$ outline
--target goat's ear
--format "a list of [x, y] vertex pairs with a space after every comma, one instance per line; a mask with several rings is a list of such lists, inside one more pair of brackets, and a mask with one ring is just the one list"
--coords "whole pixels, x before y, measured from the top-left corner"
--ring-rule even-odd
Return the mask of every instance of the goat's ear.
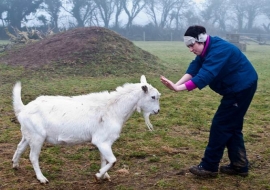
[[142, 89], [146, 94], [148, 92], [148, 88], [145, 84], [143, 87], [142, 85]]
[[140, 81], [141, 83], [146, 84], [147, 84], [147, 81], [145, 75], [142, 75]]

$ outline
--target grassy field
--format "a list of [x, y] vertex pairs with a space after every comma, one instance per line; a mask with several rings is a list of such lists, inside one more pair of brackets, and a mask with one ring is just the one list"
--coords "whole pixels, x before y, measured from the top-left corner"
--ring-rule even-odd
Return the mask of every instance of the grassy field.
[[7, 40], [0, 40], [0, 45], [4, 44], [4, 45], [9, 43], [9, 41]]
[[[41, 95], [65, 95], [70, 96], [105, 90], [113, 90], [118, 86], [128, 82], [139, 82], [140, 73], [126, 76], [91, 77], [76, 75], [66, 74], [64, 70], [32, 72], [20, 67], [13, 67], [0, 63], [0, 189], [100, 189], [130, 190], [143, 189], [169, 189], [190, 190], [227, 189], [231, 190], [238, 189], [242, 190], [251, 189], [261, 190], [270, 189], [270, 103], [269, 99], [270, 89], [269, 77], [270, 65], [270, 46], [262, 46], [254, 44], [248, 45], [245, 53], [252, 62], [259, 75], [258, 89], [251, 106], [245, 118], [244, 133], [248, 157], [250, 164], [250, 175], [245, 178], [220, 174], [217, 178], [205, 179], [196, 177], [188, 172], [188, 168], [199, 163], [204, 152], [204, 148], [207, 144], [211, 120], [221, 97], [207, 88], [190, 92], [182, 92], [176, 93], [168, 90], [159, 82], [159, 74], [164, 75], [174, 81], [178, 80], [184, 73], [190, 61], [195, 56], [180, 42], [133, 42], [138, 46], [163, 60], [168, 69], [158, 73], [141, 73], [146, 75], [148, 81], [162, 93], [160, 104], [161, 109], [159, 114], [149, 117], [156, 131], [149, 132], [140, 113], [135, 113], [125, 124], [120, 137], [113, 146], [113, 152], [118, 160], [115, 166], [108, 172], [113, 180], [96, 183], [93, 176], [100, 168], [99, 152], [89, 144], [71, 146], [73, 147], [44, 145], [40, 157], [41, 170], [51, 183], [41, 186], [36, 179], [34, 171], [28, 158], [29, 150], [24, 153], [21, 159], [19, 170], [13, 170], [11, 162], [12, 156], [21, 137], [20, 129], [12, 108], [11, 92], [13, 86], [17, 80], [22, 81], [22, 98], [25, 104]], [[227, 152], [225, 151], [221, 164], [228, 164]], [[122, 172], [121, 168], [128, 172]]]

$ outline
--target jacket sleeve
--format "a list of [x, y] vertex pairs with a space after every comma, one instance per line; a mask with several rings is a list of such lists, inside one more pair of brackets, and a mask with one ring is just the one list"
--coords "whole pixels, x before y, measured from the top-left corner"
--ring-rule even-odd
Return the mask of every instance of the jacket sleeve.
[[[200, 58], [198, 55], [196, 58], [190, 65], [187, 71], [187, 72], [193, 76], [192, 81], [199, 89], [201, 89], [210, 84], [219, 74], [223, 68], [226, 64], [226, 63], [230, 58], [230, 52], [231, 50], [225, 47], [219, 48], [221, 47], [217, 48], [211, 48], [209, 53], [207, 54], [205, 58]], [[191, 66], [193, 63], [195, 65]], [[197, 69], [197, 74], [196, 72]]]
[[199, 56], [196, 56], [195, 60], [192, 61], [189, 66], [186, 72], [186, 74], [189, 74], [193, 77], [195, 77], [199, 71], [202, 65], [202, 61], [201, 63]]

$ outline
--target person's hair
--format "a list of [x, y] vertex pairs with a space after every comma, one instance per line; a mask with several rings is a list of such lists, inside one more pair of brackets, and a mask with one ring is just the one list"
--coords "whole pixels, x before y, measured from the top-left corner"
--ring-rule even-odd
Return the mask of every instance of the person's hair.
[[185, 36], [190, 36], [196, 38], [198, 41], [198, 35], [201, 34], [205, 34], [206, 32], [206, 31], [205, 27], [198, 25], [192, 25], [194, 26], [190, 26], [186, 31], [184, 35]]

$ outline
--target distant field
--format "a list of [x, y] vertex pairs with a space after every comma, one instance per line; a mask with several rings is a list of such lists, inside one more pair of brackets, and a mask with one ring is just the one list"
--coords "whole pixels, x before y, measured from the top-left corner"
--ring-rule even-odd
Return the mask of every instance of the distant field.
[[0, 40], [0, 45], [4, 44], [8, 44], [10, 42], [7, 40]]
[[[149, 132], [140, 113], [135, 113], [125, 125], [120, 137], [112, 147], [117, 159], [116, 165], [108, 172], [113, 180], [96, 183], [93, 176], [100, 167], [99, 151], [89, 148], [89, 144], [70, 147], [45, 145], [42, 150], [40, 157], [41, 170], [51, 183], [41, 186], [36, 179], [32, 166], [28, 158], [29, 150], [22, 156], [20, 169], [16, 171], [12, 169], [11, 159], [21, 136], [19, 125], [16, 121], [12, 106], [11, 94], [12, 88], [17, 80], [22, 81], [22, 98], [25, 104], [42, 94], [53, 95], [65, 95], [70, 96], [105, 90], [113, 90], [118, 86], [128, 82], [139, 82], [139, 74], [127, 76], [91, 77], [76, 75], [60, 70], [32, 72], [21, 67], [13, 67], [0, 63], [0, 181], [0, 189], [84, 189], [147, 190], [165, 189], [180, 190], [213, 190], [217, 189], [240, 190], [254, 189], [263, 190], [270, 190], [270, 100], [269, 96], [270, 92], [269, 74], [270, 68], [270, 46], [265, 46], [254, 44], [247, 45], [246, 56], [251, 60], [259, 75], [258, 89], [250, 108], [245, 118], [244, 130], [247, 152], [250, 163], [250, 174], [247, 178], [228, 176], [221, 173], [217, 178], [209, 179], [203, 179], [195, 177], [188, 172], [188, 168], [199, 163], [204, 152], [204, 148], [207, 144], [210, 124], [221, 97], [207, 88], [190, 92], [182, 92], [176, 93], [167, 89], [160, 83], [159, 75], [164, 75], [175, 82], [184, 74], [189, 63], [195, 56], [184, 46], [183, 42], [134, 42], [134, 44], [162, 59], [168, 70], [158, 73], [140, 73], [146, 75], [148, 81], [161, 92], [161, 109], [159, 114], [149, 117], [156, 131]], [[220, 164], [228, 164], [227, 150]], [[120, 172], [124, 168], [130, 172], [126, 174]]]

